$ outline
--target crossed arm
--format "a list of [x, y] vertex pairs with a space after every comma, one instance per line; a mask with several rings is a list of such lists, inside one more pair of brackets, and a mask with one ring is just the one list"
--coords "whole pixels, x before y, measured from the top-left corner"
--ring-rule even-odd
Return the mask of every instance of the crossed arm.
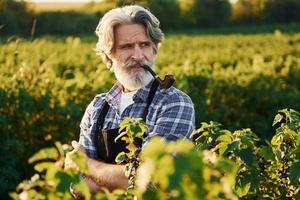
[[[128, 186], [128, 180], [126, 176], [125, 175], [125, 166], [123, 165], [111, 164], [106, 163], [90, 158], [87, 155], [87, 161], [88, 173], [86, 176], [85, 180], [89, 188], [91, 193], [95, 193], [99, 191], [104, 187], [109, 189], [110, 190], [119, 189], [123, 189], [125, 190]], [[80, 144], [73, 140], [72, 145], [74, 149], [74, 150], [66, 154], [65, 165], [65, 169], [72, 168], [78, 168], [71, 158], [71, 155], [78, 151], [81, 151], [85, 153], [84, 149]]]

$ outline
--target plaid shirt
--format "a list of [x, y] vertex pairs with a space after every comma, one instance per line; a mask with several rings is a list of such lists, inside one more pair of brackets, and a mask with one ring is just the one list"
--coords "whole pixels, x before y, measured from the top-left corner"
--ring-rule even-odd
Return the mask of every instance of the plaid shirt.
[[[194, 106], [189, 96], [176, 88], [172, 87], [165, 89], [158, 87], [152, 102], [149, 107], [146, 119], [146, 123], [148, 126], [148, 134], [146, 141], [151, 137], [158, 135], [169, 141], [175, 140], [178, 138], [186, 138], [190, 139], [190, 135], [195, 127], [195, 119]], [[110, 107], [106, 116], [103, 126], [103, 128], [110, 129], [118, 128], [124, 117], [141, 118], [146, 107], [148, 94], [149, 93], [152, 82], [140, 89], [139, 89], [133, 97], [134, 104], [129, 105], [120, 115], [118, 112], [122, 90], [122, 86], [118, 83], [113, 86], [109, 92], [97, 95], [87, 108], [81, 122], [80, 127], [81, 128], [79, 142], [86, 150], [88, 156], [92, 158], [96, 158], [96, 151], [93, 139], [96, 133], [96, 123], [105, 100], [107, 101]]]

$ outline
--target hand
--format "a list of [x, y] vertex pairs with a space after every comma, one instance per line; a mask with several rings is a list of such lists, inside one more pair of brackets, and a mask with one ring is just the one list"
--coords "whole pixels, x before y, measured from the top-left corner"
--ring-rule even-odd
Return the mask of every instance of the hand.
[[76, 141], [72, 141], [71, 143], [73, 148], [75, 148], [70, 152], [66, 153], [66, 155], [64, 163], [64, 168], [67, 169], [71, 169], [71, 168], [75, 169], [79, 171], [79, 168], [77, 164], [72, 160], [71, 156], [75, 153], [79, 151], [84, 152], [82, 153], [86, 154], [84, 147], [77, 142]]

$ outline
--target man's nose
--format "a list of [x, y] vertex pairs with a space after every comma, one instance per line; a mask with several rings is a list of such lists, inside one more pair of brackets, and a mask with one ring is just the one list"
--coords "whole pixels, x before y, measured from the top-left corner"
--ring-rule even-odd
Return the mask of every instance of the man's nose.
[[136, 45], [133, 51], [132, 58], [134, 60], [138, 61], [143, 60], [144, 56], [142, 49], [137, 45]]

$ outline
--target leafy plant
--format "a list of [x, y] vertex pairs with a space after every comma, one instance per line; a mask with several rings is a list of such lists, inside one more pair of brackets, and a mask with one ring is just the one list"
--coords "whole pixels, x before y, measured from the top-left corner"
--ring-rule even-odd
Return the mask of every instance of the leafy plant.
[[[70, 186], [79, 191], [83, 194], [86, 199], [90, 199], [90, 193], [88, 187], [80, 176], [77, 170], [71, 169], [65, 170], [63, 169], [65, 153], [71, 149], [69, 145], [63, 145], [59, 142], [55, 142], [55, 147], [47, 148], [42, 149], [35, 154], [29, 159], [28, 163], [35, 163], [34, 168], [38, 173], [33, 175], [30, 180], [25, 180], [20, 183], [17, 187], [15, 192], [9, 195], [14, 199], [73, 199], [73, 198], [70, 192]], [[86, 171], [87, 169], [86, 163], [83, 155], [79, 152], [72, 155], [72, 159], [79, 165], [82, 172]]]
[[267, 146], [260, 145], [258, 137], [249, 129], [245, 129], [232, 132], [227, 130], [221, 130], [220, 125], [211, 121], [210, 124], [202, 123], [201, 127], [193, 133], [196, 145], [200, 149], [207, 149], [219, 155], [226, 157], [235, 162], [238, 169], [236, 179], [235, 192], [240, 198], [249, 199], [257, 198], [270, 199], [281, 199], [283, 198], [298, 199], [299, 195], [300, 178], [299, 162], [300, 154], [299, 150], [300, 146], [299, 140], [300, 134], [300, 113], [292, 109], [284, 109], [277, 112], [272, 125], [277, 127], [276, 132], [271, 141], [271, 143], [267, 141]]
[[[25, 197], [38, 199], [49, 198], [61, 198], [70, 199], [69, 187], [71, 183], [88, 199], [136, 199], [224, 199], [298, 199], [299, 193], [300, 173], [299, 169], [300, 147], [300, 113], [292, 109], [284, 109], [279, 111], [274, 120], [273, 126], [277, 126], [276, 132], [272, 140], [265, 145], [261, 145], [257, 136], [249, 128], [232, 132], [221, 129], [221, 125], [213, 122], [203, 123], [201, 127], [192, 134], [195, 139], [194, 144], [189, 141], [181, 140], [169, 143], [159, 138], [154, 138], [147, 142], [140, 156], [141, 148], [135, 144], [137, 138], [142, 139], [147, 129], [146, 125], [139, 119], [126, 118], [121, 125], [122, 132], [116, 140], [121, 139], [125, 141], [128, 152], [121, 152], [116, 159], [117, 164], [126, 162], [126, 174], [129, 180], [129, 188], [126, 192], [119, 190], [111, 192], [104, 190], [91, 198], [88, 188], [80, 178], [76, 170], [67, 170], [63, 171], [62, 167], [64, 154], [68, 147], [57, 142], [55, 148], [46, 148], [41, 150], [29, 159], [30, 163], [42, 161], [35, 165], [35, 170], [40, 174], [35, 174], [30, 180], [24, 181], [17, 187], [17, 192], [10, 195], [16, 199]], [[80, 172], [85, 171], [86, 167], [84, 156], [75, 154], [74, 159], [80, 167]]]
[[129, 152], [120, 152], [115, 159], [117, 164], [126, 163], [125, 166], [125, 174], [128, 178], [129, 185], [127, 191], [127, 195], [132, 195], [133, 198], [134, 194], [132, 192], [135, 186], [136, 171], [139, 166], [140, 162], [139, 155], [141, 151], [141, 147], [137, 145], [137, 140], [140, 140], [141, 144], [144, 142], [145, 134], [148, 129], [142, 118], [130, 118], [126, 117], [120, 125], [120, 135], [114, 140], [116, 141], [119, 139], [124, 140], [126, 143], [126, 148]]
[[136, 188], [138, 196], [141, 199], [210, 199], [237, 199], [232, 190], [235, 182], [236, 168], [235, 164], [227, 159], [216, 155], [215, 153], [208, 151], [197, 151], [194, 147], [193, 143], [185, 140], [181, 140], [169, 143], [164, 141], [159, 138], [153, 138], [145, 148], [142, 153], [141, 158], [142, 162], [137, 175]]

